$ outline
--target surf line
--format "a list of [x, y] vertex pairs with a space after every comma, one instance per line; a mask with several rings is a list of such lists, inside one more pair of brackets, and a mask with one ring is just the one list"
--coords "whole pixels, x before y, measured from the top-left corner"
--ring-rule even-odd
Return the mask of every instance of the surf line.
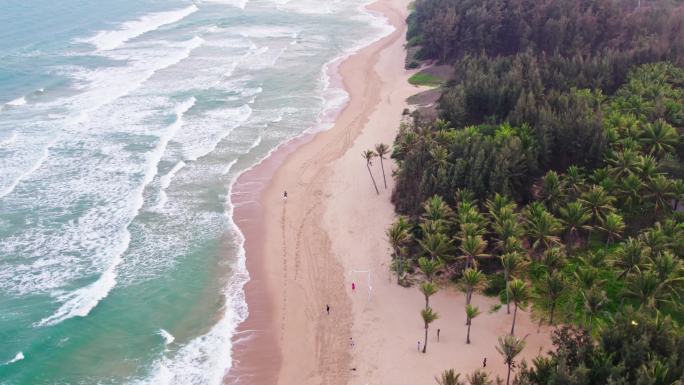
[[169, 142], [182, 126], [184, 114], [194, 106], [196, 99], [192, 97], [176, 106], [175, 111], [176, 119], [161, 136], [157, 146], [149, 155], [143, 180], [133, 194], [134, 199], [131, 208], [131, 216], [129, 221], [122, 229], [118, 246], [112, 253], [113, 257], [108, 267], [95, 282], [60, 297], [63, 302], [54, 314], [41, 320], [33, 325], [34, 327], [53, 326], [67, 319], [75, 317], [85, 317], [97, 306], [102, 299], [106, 298], [117, 283], [117, 269], [123, 260], [123, 255], [130, 245], [131, 235], [128, 227], [139, 214], [144, 202], [143, 195], [145, 188], [151, 183], [158, 172], [158, 166], [164, 154]]

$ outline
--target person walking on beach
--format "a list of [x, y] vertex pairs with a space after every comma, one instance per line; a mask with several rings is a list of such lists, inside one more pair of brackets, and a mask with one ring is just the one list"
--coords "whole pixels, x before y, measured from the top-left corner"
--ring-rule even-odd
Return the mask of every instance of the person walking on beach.
[[352, 292], [353, 290], [354, 292], [356, 287], [354, 282], [352, 282]]
[[350, 347], [353, 348], [354, 348], [355, 344], [352, 337], [349, 338], [350, 342]]
[[440, 338], [440, 333], [441, 329], [438, 328], [437, 331], [437, 337], [438, 343]]
[[487, 358], [485, 357], [483, 361], [483, 368], [486, 368], [487, 362]]
[[330, 307], [327, 303], [326, 305], [326, 311], [329, 316], [330, 313]]
[[286, 190], [285, 190], [283, 194], [283, 199], [286, 201], [288, 197], [288, 194]]
[[421, 343], [419, 340], [417, 343], [417, 349], [420, 353], [421, 349]]

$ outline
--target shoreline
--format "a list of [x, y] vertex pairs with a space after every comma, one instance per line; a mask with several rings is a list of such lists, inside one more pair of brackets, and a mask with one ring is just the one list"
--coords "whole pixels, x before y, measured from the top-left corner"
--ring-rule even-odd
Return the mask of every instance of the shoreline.
[[[265, 213], [263, 196], [268, 188], [268, 182], [294, 152], [304, 145], [316, 139], [318, 135], [334, 129], [335, 123], [349, 106], [352, 96], [342, 69], [346, 62], [396, 33], [398, 27], [391, 25], [385, 14], [372, 8], [382, 0], [361, 5], [365, 12], [378, 17], [385, 17], [385, 23], [394, 29], [372, 40], [334, 58], [323, 67], [324, 81], [330, 89], [340, 89], [346, 94], [345, 101], [340, 106], [323, 111], [317, 125], [297, 136], [278, 146], [259, 162], [239, 175], [233, 183], [230, 199], [234, 207], [232, 219], [244, 237], [245, 262], [250, 278], [243, 287], [248, 308], [249, 315], [238, 327], [233, 340], [233, 364], [231, 369], [224, 377], [224, 383], [229, 384], [241, 383], [242, 379], [248, 379], [250, 384], [276, 384], [281, 367], [283, 356], [280, 347], [281, 334], [276, 329], [276, 304], [274, 292], [274, 278], [270, 277], [266, 266], [268, 259], [262, 249], [265, 237], [261, 231], [265, 225]], [[259, 196], [259, 203], [249, 200]], [[330, 127], [324, 128], [327, 123]]]

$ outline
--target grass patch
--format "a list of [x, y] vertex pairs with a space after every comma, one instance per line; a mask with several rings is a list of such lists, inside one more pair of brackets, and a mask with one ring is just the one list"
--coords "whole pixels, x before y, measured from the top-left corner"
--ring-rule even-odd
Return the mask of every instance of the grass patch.
[[425, 86], [436, 87], [441, 85], [444, 81], [444, 79], [428, 73], [422, 72], [418, 72], [409, 78], [409, 83], [416, 86]]

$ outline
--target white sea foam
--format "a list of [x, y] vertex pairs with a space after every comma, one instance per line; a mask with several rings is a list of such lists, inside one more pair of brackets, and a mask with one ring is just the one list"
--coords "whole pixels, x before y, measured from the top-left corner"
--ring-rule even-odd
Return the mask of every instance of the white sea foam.
[[[244, 237], [242, 233], [233, 221], [233, 207], [229, 203], [225, 215], [236, 238], [240, 250], [234, 263], [231, 267], [232, 275], [228, 284], [223, 291], [224, 303], [220, 320], [205, 334], [195, 338], [180, 348], [173, 357], [163, 357], [155, 363], [152, 375], [148, 378], [137, 382], [136, 385], [148, 384], [153, 385], [175, 384], [182, 385], [219, 385], [232, 366], [232, 338], [239, 324], [247, 318], [248, 312], [243, 289], [244, 284], [250, 279], [245, 264]], [[233, 186], [240, 174], [235, 174], [229, 186], [228, 197], [231, 193]]]
[[80, 40], [79, 41], [93, 44], [100, 50], [104, 51], [118, 48], [128, 41], [149, 32], [156, 30], [165, 25], [172, 24], [177, 22], [197, 11], [198, 7], [194, 4], [185, 8], [170, 11], [153, 13], [146, 15], [137, 20], [129, 21], [122, 24], [118, 29], [101, 31], [89, 38]]
[[186, 165], [183, 161], [179, 161], [167, 174], [163, 175], [160, 179], [160, 189], [158, 202], [155, 208], [158, 211], [163, 209], [168, 199], [166, 192], [166, 190], [170, 185], [172, 180], [176, 173], [182, 169]]
[[156, 175], [159, 163], [171, 139], [182, 126], [184, 113], [188, 111], [195, 103], [195, 98], [190, 99], [178, 105], [175, 110], [176, 119], [161, 136], [155, 148], [147, 156], [146, 167], [143, 180], [134, 192], [129, 208], [130, 214], [130, 220], [119, 233], [119, 241], [116, 248], [111, 251], [111, 259], [107, 268], [97, 280], [89, 285], [67, 294], [62, 295], [58, 298], [63, 302], [54, 314], [38, 322], [35, 326], [47, 326], [54, 325], [72, 317], [85, 317], [101, 300], [105, 298], [116, 285], [117, 281], [117, 268], [122, 261], [123, 254], [129, 247], [131, 236], [128, 227], [133, 220], [138, 214], [144, 203], [143, 193], [148, 184], [153, 180]]
[[249, 1], [250, 0], [203, 0], [203, 3], [208, 3], [223, 4], [233, 6], [241, 9], [245, 9], [246, 6]]
[[[32, 174], [39, 169], [48, 157], [50, 147], [56, 142], [56, 138], [54, 141], [50, 143], [41, 150], [41, 154], [37, 160], [26, 170], [20, 174], [7, 186], [3, 189], [0, 190], [0, 199], [1, 199], [13, 192], [18, 185]], [[10, 138], [13, 142], [16, 138], [16, 135], [14, 138]]]
[[12, 132], [6, 139], [0, 140], [0, 147], [6, 147], [15, 142], [17, 138], [17, 134], [16, 132]]
[[165, 345], [168, 345], [174, 342], [175, 339], [174, 336], [164, 329], [159, 329], [158, 333], [164, 340]]
[[18, 352], [13, 359], [10, 360], [5, 363], [5, 365], [13, 364], [14, 363], [25, 359], [23, 352]]
[[22, 106], [27, 104], [27, 102], [26, 98], [22, 96], [18, 98], [6, 103], [6, 105], [14, 107]]
[[200, 116], [196, 116], [192, 122], [188, 122], [188, 129], [179, 134], [178, 140], [182, 145], [182, 150], [184, 159], [194, 161], [214, 151], [219, 143], [235, 129], [247, 121], [252, 114], [252, 110], [249, 105], [245, 104], [237, 108], [233, 108], [209, 111]]

